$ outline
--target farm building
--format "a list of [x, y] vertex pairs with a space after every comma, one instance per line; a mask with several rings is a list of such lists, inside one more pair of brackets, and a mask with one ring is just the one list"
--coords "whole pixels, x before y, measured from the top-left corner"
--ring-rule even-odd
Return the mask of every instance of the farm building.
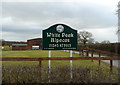
[[12, 44], [12, 50], [27, 50], [28, 48], [27, 44]]
[[42, 38], [34, 38], [36, 39], [31, 39], [27, 40], [28, 49], [42, 49]]
[[27, 44], [12, 44], [12, 50], [37, 50], [42, 49], [42, 38], [34, 38], [36, 39], [31, 39], [27, 40]]

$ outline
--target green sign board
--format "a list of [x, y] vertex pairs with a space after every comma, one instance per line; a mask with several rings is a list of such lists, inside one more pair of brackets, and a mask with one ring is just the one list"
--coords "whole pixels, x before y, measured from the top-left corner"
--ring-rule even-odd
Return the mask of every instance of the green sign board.
[[75, 30], [68, 26], [63, 24], [56, 24], [52, 26], [47, 29], [43, 30], [43, 48], [41, 49], [46, 50], [76, 50], [77, 48], [77, 30]]

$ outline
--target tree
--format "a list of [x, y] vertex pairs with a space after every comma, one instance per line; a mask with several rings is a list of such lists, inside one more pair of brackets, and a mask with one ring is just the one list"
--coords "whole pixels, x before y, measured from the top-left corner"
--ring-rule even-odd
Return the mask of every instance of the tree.
[[107, 43], [111, 43], [110, 42], [109, 40], [105, 40], [100, 43], [105, 43], [103, 44]]
[[116, 32], [117, 36], [120, 32], [120, 29], [119, 28]]
[[5, 39], [4, 41], [4, 39], [0, 39], [0, 47], [2, 45], [3, 47], [4, 44]]
[[93, 36], [92, 33], [85, 31], [80, 31], [78, 34], [78, 43], [82, 42], [82, 43], [86, 44], [90, 39], [94, 39], [91, 37]]
[[88, 43], [94, 43], [94, 41], [95, 43], [94, 38], [89, 38]]
[[95, 40], [95, 44], [98, 44], [100, 42], [96, 41]]

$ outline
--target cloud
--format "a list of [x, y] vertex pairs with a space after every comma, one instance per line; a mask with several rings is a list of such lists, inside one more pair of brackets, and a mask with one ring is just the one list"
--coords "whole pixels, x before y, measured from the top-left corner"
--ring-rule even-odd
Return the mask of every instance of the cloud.
[[[74, 28], [75, 29], [79, 30], [83, 29], [83, 30], [87, 28], [88, 29], [99, 29], [97, 28], [104, 29], [109, 29], [109, 28], [117, 26], [117, 15], [115, 15], [117, 8], [117, 4], [116, 6], [117, 0], [109, 0], [110, 3], [106, 3], [109, 1], [107, 0], [103, 2], [98, 0], [96, 2], [95, 0], [91, 1], [87, 0], [83, 1], [77, 0], [73, 1], [73, 0], [65, 2], [65, 1], [58, 2], [54, 1], [55, 0], [49, 2], [48, 0], [47, 2], [42, 0], [39, 2], [34, 2], [34, 0], [31, 4], [31, 2], [5, 2], [5, 0], [2, 4], [3, 23], [2, 26], [4, 37], [5, 38], [10, 37], [4, 33], [12, 33], [16, 36], [17, 33], [35, 34], [40, 33], [40, 37], [41, 36], [42, 30], [47, 28], [52, 25], [58, 23], [63, 23], [68, 25]], [[18, 37], [23, 37], [19, 35]], [[26, 36], [28, 36], [27, 34]]]
[[[3, 3], [3, 17], [11, 16], [15, 21], [21, 21], [25, 22], [30, 21], [39, 22], [41, 24], [47, 23], [45, 24], [51, 24], [50, 22], [54, 23], [57, 22], [64, 22], [69, 24], [72, 24], [74, 27], [75, 22], [80, 22], [77, 24], [81, 25], [82, 28], [84, 24], [85, 27], [109, 27], [115, 24], [116, 20], [116, 15], [114, 15], [115, 11], [114, 9], [114, 12], [109, 9], [111, 8], [106, 8], [108, 7], [104, 6], [97, 4], [88, 4], [88, 3], [83, 5], [75, 4], [69, 3], [71, 2], [66, 3], [60, 2], [61, 3], [55, 2], [56, 3], [50, 2], [45, 2], [35, 3], [37, 2], [31, 3], [25, 3], [20, 2], [22, 3]], [[68, 20], [71, 20], [71, 22], [69, 23]]]
[[[107, 28], [99, 29], [101, 28], [91, 29], [87, 29], [86, 27], [85, 31], [88, 31], [92, 33], [95, 40], [96, 41], [97, 41], [101, 42], [105, 40], [109, 40], [111, 42], [117, 42], [118, 40], [118, 35], [116, 34], [117, 28], [118, 27], [110, 27], [112, 28], [109, 28], [105, 29]], [[83, 30], [78, 30], [81, 31]]]
[[2, 34], [3, 34], [2, 38], [6, 40], [13, 41], [28, 41], [26, 40], [34, 38], [39, 38], [43, 36], [39, 35], [42, 33], [33, 33], [35, 32], [31, 33], [23, 33], [25, 32], [21, 33], [9, 32], [4, 32], [3, 30]]

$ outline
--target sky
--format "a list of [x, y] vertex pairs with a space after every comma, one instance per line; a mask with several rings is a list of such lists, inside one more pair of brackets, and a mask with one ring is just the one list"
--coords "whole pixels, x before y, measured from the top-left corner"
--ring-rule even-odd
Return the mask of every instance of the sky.
[[42, 30], [46, 29], [52, 25], [61, 23], [69, 26], [78, 31], [87, 31], [92, 33], [95, 40], [96, 41], [100, 42], [105, 40], [109, 40], [111, 42], [116, 42], [118, 41], [118, 37], [116, 33], [118, 26], [117, 7], [119, 0], [2, 0], [2, 4], [1, 2], [0, 7], [2, 13], [0, 13], [0, 18], [2, 17], [0, 25], [2, 28], [1, 32], [2, 38], [2, 39], [12, 41], [26, 41], [29, 39], [38, 38], [42, 37]]

